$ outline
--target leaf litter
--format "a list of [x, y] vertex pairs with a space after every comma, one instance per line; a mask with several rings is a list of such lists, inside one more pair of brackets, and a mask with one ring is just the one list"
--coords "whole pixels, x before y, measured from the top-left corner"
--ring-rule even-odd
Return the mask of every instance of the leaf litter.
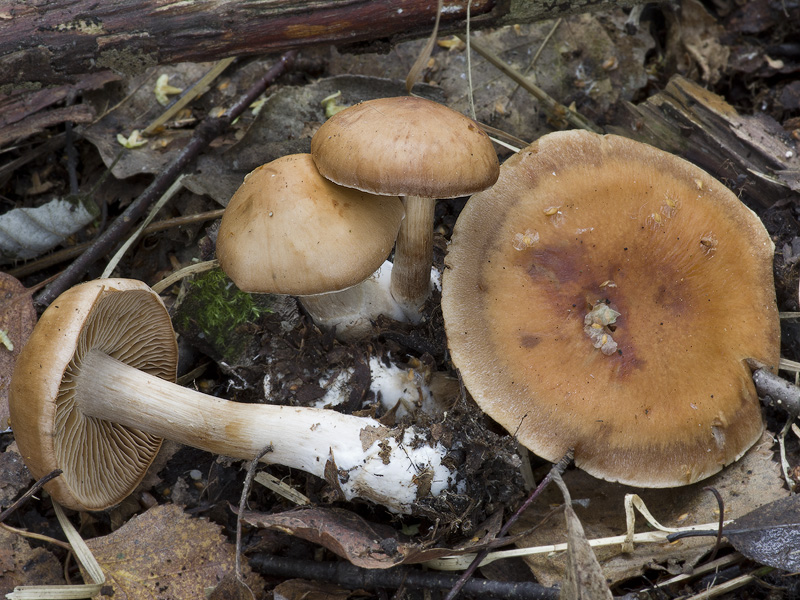
[[[87, 544], [106, 574], [107, 584], [113, 587], [113, 600], [149, 600], [153, 598], [201, 598], [223, 581], [226, 575], [234, 572], [235, 560], [235, 549], [222, 533], [220, 526], [204, 518], [193, 518], [180, 507], [172, 504], [156, 506], [133, 518], [113, 533], [89, 540]], [[243, 570], [245, 581], [257, 598], [263, 597], [263, 582], [245, 565]]]
[[[600, 481], [579, 470], [568, 471], [563, 477], [573, 496], [576, 511], [590, 540], [626, 534], [625, 494], [638, 493], [657, 520], [667, 526], [676, 527], [718, 522], [719, 516], [716, 500], [702, 488], [712, 486], [724, 497], [726, 519], [735, 519], [771, 501], [787, 497], [789, 493], [784, 486], [779, 466], [773, 457], [771, 434], [766, 435], [740, 460], [709, 479], [686, 487], [665, 489], [641, 489]], [[676, 544], [662, 543], [635, 544], [633, 553], [624, 553], [621, 544], [599, 548], [595, 550], [606, 579], [615, 583], [638, 576], [652, 568], [676, 574], [690, 568], [714, 546], [714, 540], [709, 538], [687, 538]], [[549, 512], [548, 506], [560, 502], [557, 491], [551, 488], [545, 492], [540, 503], [530, 508], [522, 518], [517, 531], [544, 523], [515, 543], [519, 547], [543, 546], [567, 541], [563, 527], [552, 519], [543, 520]], [[563, 580], [566, 567], [566, 557], [563, 552], [550, 556], [530, 556], [525, 558], [539, 581], [546, 585], [553, 585]]]
[[[744, 514], [746, 508], [752, 508], [774, 497], [780, 497], [786, 493], [780, 489], [779, 477], [773, 477], [772, 461], [768, 451], [764, 451], [760, 461], [747, 463], [749, 467], [744, 472], [737, 467], [731, 469], [730, 480], [724, 476], [727, 470], [712, 480], [713, 484], [721, 489], [726, 498], [726, 503], [731, 514]], [[570, 471], [565, 477], [578, 500], [574, 509], [585, 521], [585, 526], [590, 538], [594, 537], [591, 531], [607, 524], [615, 524], [614, 531], [618, 533], [625, 529], [618, 527], [622, 522], [622, 503], [618, 502], [620, 495], [613, 484], [606, 484], [581, 475], [579, 471]], [[674, 547], [659, 546], [658, 551], [648, 550], [649, 546], [637, 545], [632, 556], [603, 556], [604, 550], [598, 550], [603, 567], [608, 569], [610, 564], [616, 578], [624, 578], [640, 572], [647, 567], [652, 567], [676, 570], [690, 566], [695, 559], [707, 550], [708, 543], [697, 541], [698, 546], [693, 548], [687, 539]], [[700, 492], [696, 485], [691, 488], [675, 492], [659, 490], [656, 492], [641, 494], [647, 498], [648, 505], [662, 521], [672, 524], [684, 524], [690, 522], [710, 522], [714, 520], [714, 505], [708, 496]], [[487, 68], [484, 79], [477, 78], [477, 87], [481, 92], [486, 91], [486, 97], [479, 104], [483, 111], [478, 118], [489, 115], [487, 120], [496, 118], [501, 122], [504, 117], [518, 119], [520, 127], [533, 124], [541, 127], [541, 120], [537, 114], [535, 106], [528, 112], [518, 109], [517, 103], [529, 103], [529, 99], [515, 92], [513, 86], [498, 93], [497, 83], [503, 78], [494, 79]], [[594, 90], [616, 90], [619, 86], [614, 83], [608, 84], [601, 78], [594, 76], [587, 78], [581, 76], [571, 80], [558, 72], [552, 73], [543, 69], [540, 73], [545, 73], [547, 84], [566, 85], [565, 96], [554, 93], [561, 98], [568, 98], [570, 94], [578, 93], [575, 100], [586, 105], [594, 101], [590, 93], [575, 92], [590, 87]], [[127, 167], [130, 173], [138, 172], [143, 163], [154, 173], [163, 164], [167, 156], [166, 150], [175, 140], [179, 140], [180, 134], [167, 133], [158, 143], [137, 152], [146, 153], [150, 162], [145, 164], [140, 160], [143, 154], [130, 153], [131, 160]], [[554, 47], [566, 61], [566, 72], [581, 62], [581, 52], [570, 51], [569, 41], [579, 40], [595, 26], [594, 17], [581, 17], [587, 29], [580, 29], [578, 19], [573, 19], [564, 34], [567, 38], [557, 38], [562, 42]], [[114, 144], [114, 135], [121, 127], [129, 134], [132, 125], [141, 126], [146, 125], [146, 119], [141, 119], [141, 123], [134, 121], [132, 112], [120, 118], [114, 126], [104, 123], [106, 130], [103, 143]], [[455, 53], [450, 57], [434, 54], [434, 65], [427, 74], [428, 79], [444, 82], [448, 79], [445, 68], [448, 59], [455, 63], [462, 59]], [[377, 547], [372, 550], [375, 557], [381, 557], [380, 552], [391, 558], [391, 544], [384, 540], [401, 539], [396, 532], [387, 530], [377, 541]], [[643, 68], [636, 72], [636, 83], [626, 90], [623, 99], [630, 99], [647, 83], [647, 76]], [[209, 189], [213, 186], [214, 179], [222, 174], [230, 174], [230, 169], [225, 169], [225, 161], [212, 157], [216, 162], [214, 170], [205, 179]], [[328, 545], [338, 544], [341, 534], [321, 533], [322, 527], [317, 524], [318, 530], [310, 535], [320, 539], [325, 538]], [[646, 38], [643, 34], [644, 45], [640, 45], [632, 55], [634, 62], [641, 66], [645, 63], [644, 55], [648, 48]], [[241, 146], [243, 150], [249, 147], [255, 150], [248, 160], [257, 160], [257, 145], [260, 136], [253, 134], [252, 139]], [[355, 526], [351, 523], [349, 528], [346, 526], [341, 529], [345, 536], [352, 536], [353, 532], [364, 528], [368, 531], [372, 525]], [[611, 61], [607, 70], [611, 77], [628, 74], [625, 68], [614, 69]], [[517, 34], [515, 29], [509, 28], [498, 34], [506, 40]], [[453, 90], [464, 83], [456, 79], [459, 72], [456, 68], [453, 72]], [[457, 94], [448, 92], [448, 102], [464, 101], [463, 97], [456, 99]], [[215, 191], [208, 194], [227, 200], [226, 192]], [[609, 47], [613, 50], [625, 37], [621, 36], [617, 39], [613, 39]], [[776, 532], [779, 528], [772, 527], [764, 530], [772, 532], [766, 537], [778, 538]], [[386, 74], [386, 66], [394, 56], [382, 64], [376, 62], [382, 73]], [[354, 544], [343, 553], [348, 556], [354, 553], [358, 545]], [[572, 85], [576, 82], [582, 77], [588, 83], [582, 87]], [[514, 49], [506, 55], [515, 61], [517, 51]], [[582, 509], [579, 502], [590, 501], [588, 510]], [[621, 98], [615, 97], [602, 107], [611, 106]], [[517, 66], [524, 69], [527, 61], [519, 59]], [[301, 124], [304, 128], [310, 124], [304, 117]], [[519, 132], [525, 130], [510, 126], [509, 130]], [[111, 151], [104, 151], [107, 161], [112, 155]], [[188, 77], [179, 83], [184, 86], [192, 77]], [[179, 66], [174, 73], [178, 74], [186, 66]], [[317, 112], [319, 108], [309, 106], [307, 110]], [[679, 548], [687, 548], [692, 550], [682, 554]], [[742, 504], [738, 509], [730, 508], [738, 502]], [[339, 517], [320, 517], [335, 521]], [[364, 61], [374, 60], [374, 57], [367, 56]], [[664, 501], [659, 501], [658, 496], [664, 494]], [[302, 527], [298, 526], [298, 530], [308, 526], [307, 520]], [[279, 518], [272, 516], [274, 521], [281, 522]], [[219, 535], [216, 539], [219, 543], [223, 538]], [[152, 89], [143, 93], [152, 94]], [[237, 135], [244, 133], [244, 127]], [[703, 51], [701, 44], [696, 47]], [[592, 59], [596, 62], [597, 58], [592, 55]], [[287, 98], [292, 98], [291, 94], [287, 94]], [[528, 137], [533, 137], [537, 134], [533, 133]], [[746, 488], [752, 490], [742, 492]], [[563, 524], [559, 530], [563, 532]], [[176, 78], [170, 81], [180, 81]], [[550, 501], [557, 501], [556, 497]], [[438, 78], [437, 73], [443, 76]], [[746, 497], [740, 500], [740, 496]], [[223, 576], [224, 582], [227, 576]]]

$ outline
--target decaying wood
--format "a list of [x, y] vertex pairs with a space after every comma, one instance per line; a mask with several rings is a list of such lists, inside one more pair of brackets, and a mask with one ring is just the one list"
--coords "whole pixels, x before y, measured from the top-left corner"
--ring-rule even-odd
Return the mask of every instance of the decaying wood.
[[737, 191], [754, 205], [768, 207], [800, 191], [800, 161], [787, 132], [776, 121], [764, 114], [749, 116], [741, 115], [721, 97], [680, 76], [674, 76], [664, 90], [637, 106], [629, 105], [631, 116], [630, 128], [622, 133], [681, 156], [696, 164]]
[[[124, 74], [133, 74], [153, 65], [190, 61], [194, 62], [280, 51], [312, 45], [329, 44], [339, 45], [378, 40], [388, 41], [430, 34], [438, 3], [433, 0], [263, 0], [256, 2], [245, 0], [117, 0], [113, 2], [32, 0], [11, 0], [0, 6], [0, 94], [21, 88], [35, 88], [75, 81], [79, 75], [108, 69]], [[548, 0], [471, 0], [473, 27], [528, 22], [591, 10], [636, 4], [644, 0], [567, 0], [559, 3]], [[441, 29], [463, 29], [468, 0], [444, 0]]]

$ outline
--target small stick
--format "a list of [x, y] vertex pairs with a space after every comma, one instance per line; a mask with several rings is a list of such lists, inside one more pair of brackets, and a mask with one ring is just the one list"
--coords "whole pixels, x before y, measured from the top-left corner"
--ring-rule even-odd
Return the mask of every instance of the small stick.
[[800, 413], [800, 389], [788, 381], [771, 372], [766, 366], [752, 359], [747, 361], [753, 372], [752, 376], [759, 396], [768, 396], [784, 409], [794, 420]]
[[[597, 133], [602, 133], [602, 129], [586, 117], [565, 106], [553, 98], [540, 87], [532, 83], [518, 71], [507, 64], [498, 56], [492, 52], [483, 43], [473, 39], [470, 46], [485, 59], [532, 95], [552, 114], [562, 115], [571, 124], [575, 127], [588, 130]], [[456, 35], [464, 42], [464, 37], [461, 33]]]
[[197, 81], [173, 103], [156, 119], [145, 128], [142, 133], [146, 136], [151, 135], [193, 100], [207, 92], [212, 82], [220, 76], [235, 59], [235, 57], [229, 57], [219, 61], [206, 73]]
[[43, 477], [34, 483], [32, 487], [21, 497], [6, 509], [0, 513], [0, 523], [4, 522], [7, 517], [9, 516], [32, 497], [36, 493], [40, 490], [42, 486], [62, 473], [62, 470], [54, 470], [54, 471]]
[[[404, 567], [395, 567], [388, 569], [365, 569], [346, 562], [321, 562], [280, 557], [263, 554], [255, 554], [249, 558], [253, 569], [264, 575], [286, 578], [300, 578], [318, 581], [330, 581], [349, 589], [363, 589], [369, 591], [379, 589], [396, 589], [404, 585], [408, 588], [423, 589], [449, 589], [458, 578], [454, 575], [443, 574]], [[471, 579], [464, 587], [465, 592], [480, 598], [501, 598], [505, 600], [556, 600], [560, 594], [558, 589], [531, 582], [497, 581], [481, 579]]]
[[719, 517], [719, 522], [715, 544], [711, 555], [709, 558], [709, 562], [714, 561], [720, 548], [723, 534], [724, 518], [724, 502], [718, 490], [713, 487], [709, 486], [702, 489], [711, 492], [715, 497], [718, 503], [720, 516]]
[[254, 476], [259, 464], [260, 459], [267, 454], [273, 451], [272, 444], [261, 449], [257, 456], [249, 462], [246, 476], [243, 484], [236, 521], [235, 576], [241, 584], [247, 586], [241, 571], [242, 539], [242, 531], [241, 516], [246, 508], [247, 500]]
[[182, 171], [251, 104], [269, 85], [289, 68], [296, 58], [297, 51], [289, 51], [282, 55], [277, 63], [270, 68], [263, 76], [220, 117], [208, 117], [199, 124], [189, 142], [173, 161], [162, 171], [144, 191], [92, 244], [87, 250], [64, 270], [59, 277], [44, 290], [36, 299], [37, 303], [47, 306], [59, 295], [78, 281], [92, 264], [109, 253], [114, 245], [129, 232]]

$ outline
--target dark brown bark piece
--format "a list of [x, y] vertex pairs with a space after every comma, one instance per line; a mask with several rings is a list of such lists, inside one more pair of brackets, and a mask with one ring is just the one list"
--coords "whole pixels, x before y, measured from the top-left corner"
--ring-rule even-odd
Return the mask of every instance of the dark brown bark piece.
[[[350, 44], [372, 40], [390, 40], [429, 35], [432, 29], [437, 3], [431, 0], [267, 0], [260, 2], [209, 0], [202, 2], [171, 2], [167, 0], [123, 0], [99, 3], [94, 0], [75, 0], [55, 4], [49, 0], [13, 0], [5, 5], [0, 16], [0, 93], [21, 88], [33, 88], [75, 81], [78, 75], [108, 69], [125, 74], [140, 72], [148, 66], [186, 61], [209, 61], [231, 56], [274, 52], [320, 44]], [[574, 0], [555, 2], [548, 0], [473, 0], [471, 6], [473, 26], [506, 24], [531, 21], [618, 5], [630, 6], [640, 1]], [[458, 27], [463, 31], [467, 0], [444, 0], [441, 30]]]

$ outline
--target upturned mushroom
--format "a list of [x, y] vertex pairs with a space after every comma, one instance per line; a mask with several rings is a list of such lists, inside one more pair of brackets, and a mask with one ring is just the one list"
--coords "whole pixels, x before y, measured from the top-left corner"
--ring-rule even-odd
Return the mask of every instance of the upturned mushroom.
[[379, 196], [340, 186], [321, 176], [308, 153], [283, 157], [257, 168], [247, 176], [226, 207], [218, 233], [216, 251], [221, 267], [240, 289], [247, 292], [296, 295], [317, 324], [338, 328], [337, 333], [345, 337], [357, 337], [370, 330], [370, 321], [382, 314], [392, 317], [403, 316], [400, 308], [391, 300], [387, 277], [380, 278], [379, 269], [391, 251], [403, 218], [403, 206], [398, 198]]
[[398, 512], [409, 512], [418, 498], [449, 488], [454, 476], [442, 462], [446, 450], [439, 444], [429, 444], [418, 429], [390, 430], [374, 419], [343, 414], [323, 409], [238, 403], [209, 396], [174, 384], [178, 350], [169, 317], [161, 299], [144, 284], [136, 280], [108, 279], [84, 283], [65, 292], [45, 311], [17, 361], [10, 388], [11, 423], [20, 453], [36, 479], [60, 468], [64, 474], [45, 485], [57, 502], [75, 510], [102, 510], [120, 502], [138, 485], [165, 438], [212, 452], [242, 459], [253, 459], [265, 448], [270, 449], [261, 461], [296, 468], [325, 479], [347, 498], [367, 498]]
[[570, 131], [548, 134], [507, 161], [494, 188], [471, 197], [455, 225], [443, 280], [443, 311], [452, 359], [472, 396], [484, 410], [536, 454], [555, 462], [572, 447], [577, 466], [598, 477], [642, 487], [667, 487], [693, 483], [715, 473], [741, 456], [760, 436], [764, 427], [758, 399], [746, 360], [752, 358], [776, 369], [779, 356], [779, 326], [772, 271], [773, 244], [760, 219], [723, 185], [692, 164], [654, 148], [621, 137]]
[[491, 141], [475, 122], [461, 114], [437, 103], [419, 97], [396, 97], [365, 101], [341, 111], [326, 121], [312, 138], [311, 154], [321, 174], [337, 184], [375, 194], [401, 196], [405, 207], [405, 216], [397, 239], [391, 277], [391, 293], [412, 321], [420, 320], [420, 309], [430, 294], [434, 213], [434, 199], [456, 197], [471, 194], [491, 186], [498, 177], [499, 163]]

